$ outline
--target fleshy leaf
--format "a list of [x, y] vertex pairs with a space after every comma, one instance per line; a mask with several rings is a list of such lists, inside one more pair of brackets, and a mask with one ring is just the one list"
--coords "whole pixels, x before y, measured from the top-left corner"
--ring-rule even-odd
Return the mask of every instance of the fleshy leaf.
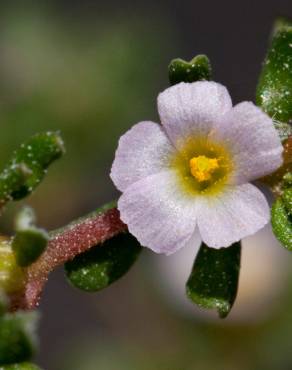
[[292, 187], [291, 187], [287, 189], [286, 189], [283, 193], [282, 197], [284, 205], [287, 211], [290, 216], [292, 215]]
[[[287, 199], [283, 200], [281, 196], [275, 201], [271, 209], [271, 222], [274, 234], [284, 247], [288, 249], [288, 250], [292, 250], [292, 218], [291, 213], [289, 215], [289, 203], [291, 207], [291, 189], [289, 189], [289, 194], [287, 191]], [[288, 207], [285, 206], [287, 201]], [[290, 198], [290, 204], [289, 202]], [[290, 213], [291, 209], [290, 207]]]
[[0, 318], [0, 365], [4, 365], [13, 364], [25, 361], [29, 361], [35, 352], [36, 343], [34, 334], [38, 316], [35, 312], [26, 313], [22, 312], [11, 314], [6, 314]]
[[14, 165], [10, 165], [10, 167], [6, 167], [0, 174], [0, 205], [4, 204], [9, 200], [13, 200], [13, 194], [17, 192], [21, 188], [28, 178], [32, 175], [32, 171], [28, 167], [26, 164], [21, 162]]
[[17, 231], [12, 241], [12, 248], [15, 254], [16, 260], [18, 265], [24, 267], [28, 266], [34, 262], [38, 259], [45, 249], [49, 240], [49, 235], [45, 230], [38, 228], [34, 226], [35, 216], [33, 210], [29, 207], [24, 207], [19, 213], [16, 220], [16, 229]]
[[201, 80], [209, 80], [211, 77], [211, 65], [209, 60], [207, 56], [203, 55], [198, 55], [189, 62], [179, 58], [172, 60], [168, 68], [169, 74], [169, 80], [172, 85], [176, 84], [180, 82], [193, 82]]
[[266, 57], [262, 71], [257, 89], [256, 100], [259, 106], [276, 121], [279, 121], [285, 123], [292, 122], [292, 23], [285, 20], [278, 20], [275, 25], [272, 37], [270, 48]]
[[12, 247], [15, 253], [17, 264], [22, 267], [26, 267], [30, 265], [38, 259], [45, 249], [48, 243], [49, 237], [46, 231], [44, 230], [33, 227], [23, 230], [17, 232], [12, 242]]
[[236, 243], [227, 248], [214, 249], [202, 244], [194, 263], [191, 274], [186, 285], [186, 291], [189, 298], [195, 303], [201, 307], [211, 309], [216, 309], [221, 318], [225, 318], [230, 311], [236, 297], [239, 277], [241, 253], [241, 243]]
[[2, 366], [0, 366], [0, 370], [41, 370], [37, 365], [30, 363], [26, 362], [24, 363], [14, 364]]
[[129, 233], [122, 233], [93, 248], [86, 252], [76, 256], [73, 260], [66, 263], [65, 268], [66, 275], [72, 285], [82, 290], [90, 292], [98, 291], [107, 287], [112, 283], [124, 275], [130, 268], [136, 260], [141, 251], [141, 247], [137, 240]]
[[64, 152], [64, 145], [59, 133], [51, 132], [47, 132], [45, 133], [37, 134], [21, 145], [13, 154], [7, 165], [0, 174], [0, 203], [4, 204], [6, 202], [10, 200], [18, 200], [23, 198], [32, 192], [41, 181], [46, 173], [48, 167], [52, 162], [60, 157]]

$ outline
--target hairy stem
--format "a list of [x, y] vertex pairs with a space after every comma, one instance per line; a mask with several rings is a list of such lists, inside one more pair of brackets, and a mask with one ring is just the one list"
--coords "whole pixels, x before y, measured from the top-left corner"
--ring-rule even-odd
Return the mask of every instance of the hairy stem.
[[11, 298], [11, 310], [24, 309], [32, 309], [38, 306], [41, 293], [48, 278], [49, 273], [58, 266], [63, 264], [67, 261], [72, 259], [77, 255], [88, 250], [92, 247], [105, 241], [122, 232], [126, 231], [127, 227], [120, 219], [119, 211], [115, 208], [109, 208], [96, 211], [85, 217], [74, 222], [63, 228], [51, 233], [51, 238], [45, 251], [37, 261], [28, 268], [27, 274], [27, 278], [24, 290]]

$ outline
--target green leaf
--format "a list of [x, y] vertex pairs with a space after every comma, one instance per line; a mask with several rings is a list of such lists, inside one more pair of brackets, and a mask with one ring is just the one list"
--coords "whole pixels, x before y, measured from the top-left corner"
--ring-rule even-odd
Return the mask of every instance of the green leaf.
[[12, 365], [0, 366], [0, 370], [42, 370], [39, 367], [34, 364], [26, 362], [25, 363], [13, 364]]
[[46, 231], [44, 230], [33, 227], [24, 230], [18, 231], [12, 241], [12, 247], [16, 257], [16, 261], [18, 265], [22, 267], [26, 267], [30, 265], [38, 259], [45, 249], [48, 243], [49, 237]]
[[285, 123], [292, 122], [292, 23], [283, 19], [276, 22], [273, 33], [270, 47], [264, 63], [257, 90], [256, 99], [258, 105], [276, 121], [284, 122]]
[[122, 233], [102, 244], [95, 247], [86, 252], [76, 256], [72, 261], [66, 262], [65, 267], [65, 272], [68, 279], [72, 285], [82, 290], [90, 292], [95, 292], [105, 288], [125, 274], [130, 268], [136, 260], [141, 251], [141, 247], [137, 240], [129, 233]]
[[[274, 203], [271, 209], [271, 222], [274, 234], [284, 247], [292, 252], [292, 219], [291, 212], [289, 216], [288, 210], [285, 205], [286, 201], [289, 206], [289, 197], [284, 201], [280, 196]], [[289, 189], [290, 199], [290, 203], [291, 201], [291, 192]]]
[[238, 284], [240, 266], [241, 250], [241, 243], [236, 243], [227, 248], [214, 249], [202, 244], [195, 261], [189, 278], [186, 285], [186, 291], [189, 298], [195, 303], [201, 307], [211, 309], [216, 309], [221, 318], [225, 318], [230, 311], [236, 297]]
[[292, 216], [292, 187], [285, 190], [284, 191], [282, 197], [284, 205], [289, 215]]
[[19, 190], [23, 185], [30, 176], [31, 176], [32, 172], [25, 163], [19, 163], [14, 165], [10, 165], [10, 167], [6, 167], [0, 174], [0, 205], [4, 204], [9, 200], [13, 200], [13, 194]]
[[17, 149], [13, 154], [7, 165], [0, 174], [0, 202], [3, 204], [10, 200], [18, 200], [23, 198], [31, 193], [41, 181], [46, 173], [48, 166], [57, 159], [64, 153], [64, 145], [59, 133], [49, 132], [35, 135]]
[[18, 312], [13, 314], [7, 314], [0, 318], [0, 365], [14, 364], [25, 361], [29, 361], [34, 354], [36, 345], [35, 334], [35, 328], [38, 317], [35, 312], [25, 313]]
[[12, 248], [15, 254], [16, 260], [18, 265], [22, 267], [27, 267], [38, 259], [45, 249], [47, 245], [49, 239], [49, 235], [45, 230], [38, 228], [34, 226], [35, 216], [33, 210], [29, 207], [24, 207], [19, 213], [16, 220], [16, 228], [17, 232], [12, 241]]
[[198, 55], [189, 62], [179, 58], [172, 60], [168, 68], [169, 74], [169, 80], [172, 85], [176, 84], [180, 82], [193, 82], [201, 80], [209, 80], [211, 77], [211, 65], [209, 60], [207, 56], [203, 55]]

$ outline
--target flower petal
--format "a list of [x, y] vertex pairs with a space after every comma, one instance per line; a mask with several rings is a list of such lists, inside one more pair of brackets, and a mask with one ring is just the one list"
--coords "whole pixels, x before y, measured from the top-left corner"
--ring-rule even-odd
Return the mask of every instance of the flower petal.
[[178, 183], [177, 174], [173, 171], [169, 170], [150, 176], [135, 183], [126, 189], [120, 198], [118, 204], [122, 220], [128, 225], [129, 230], [139, 241], [144, 246], [146, 246], [158, 253], [164, 253], [168, 255], [173, 253], [186, 245], [192, 236], [194, 232], [196, 224], [196, 204], [194, 198], [183, 192]]
[[278, 133], [274, 127], [272, 119], [267, 116], [262, 110], [250, 102], [244, 102], [237, 105], [229, 112], [218, 120], [215, 126], [209, 137], [219, 138], [223, 142], [228, 145], [232, 154], [233, 160], [235, 164], [235, 173], [232, 182], [238, 184], [245, 183], [273, 172], [280, 167], [283, 161], [282, 156], [283, 148]]
[[112, 167], [110, 176], [116, 186], [120, 191], [124, 191], [127, 187], [145, 177], [157, 173], [166, 169], [168, 165], [170, 156], [175, 150], [160, 125], [149, 121], [139, 123], [134, 126], [120, 138], [114, 161]]
[[167, 89], [158, 96], [158, 109], [161, 121], [174, 145], [179, 146], [181, 142], [193, 135], [204, 135], [208, 133], [212, 127], [214, 120], [227, 112], [232, 108], [232, 104], [230, 96], [226, 88], [222, 85], [214, 82], [202, 81], [191, 83], [181, 83]]
[[201, 198], [201, 202], [198, 214], [198, 225], [202, 239], [208, 246], [216, 248], [225, 247], [246, 237], [255, 233], [262, 228], [269, 220], [270, 214], [268, 204], [263, 194], [254, 186], [250, 184], [245, 184], [229, 188], [226, 192], [216, 199], [214, 198]]

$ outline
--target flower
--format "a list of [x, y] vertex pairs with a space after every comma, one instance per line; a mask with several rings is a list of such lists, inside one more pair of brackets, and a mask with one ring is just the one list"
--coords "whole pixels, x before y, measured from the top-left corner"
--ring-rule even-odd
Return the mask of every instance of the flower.
[[243, 102], [233, 107], [229, 93], [225, 87], [215, 82], [200, 81], [192, 83], [181, 83], [167, 89], [158, 96], [158, 110], [162, 125], [147, 121], [138, 123], [124, 135], [120, 139], [111, 171], [111, 178], [118, 189], [123, 193], [118, 202], [121, 219], [127, 224], [130, 232], [137, 238], [140, 243], [158, 253], [171, 254], [194, 240], [195, 234], [199, 231], [202, 242], [213, 248], [226, 247], [260, 230], [269, 220], [270, 215], [268, 203], [261, 191], [249, 182], [273, 172], [282, 164], [282, 146], [272, 120], [259, 108], [250, 102]]

